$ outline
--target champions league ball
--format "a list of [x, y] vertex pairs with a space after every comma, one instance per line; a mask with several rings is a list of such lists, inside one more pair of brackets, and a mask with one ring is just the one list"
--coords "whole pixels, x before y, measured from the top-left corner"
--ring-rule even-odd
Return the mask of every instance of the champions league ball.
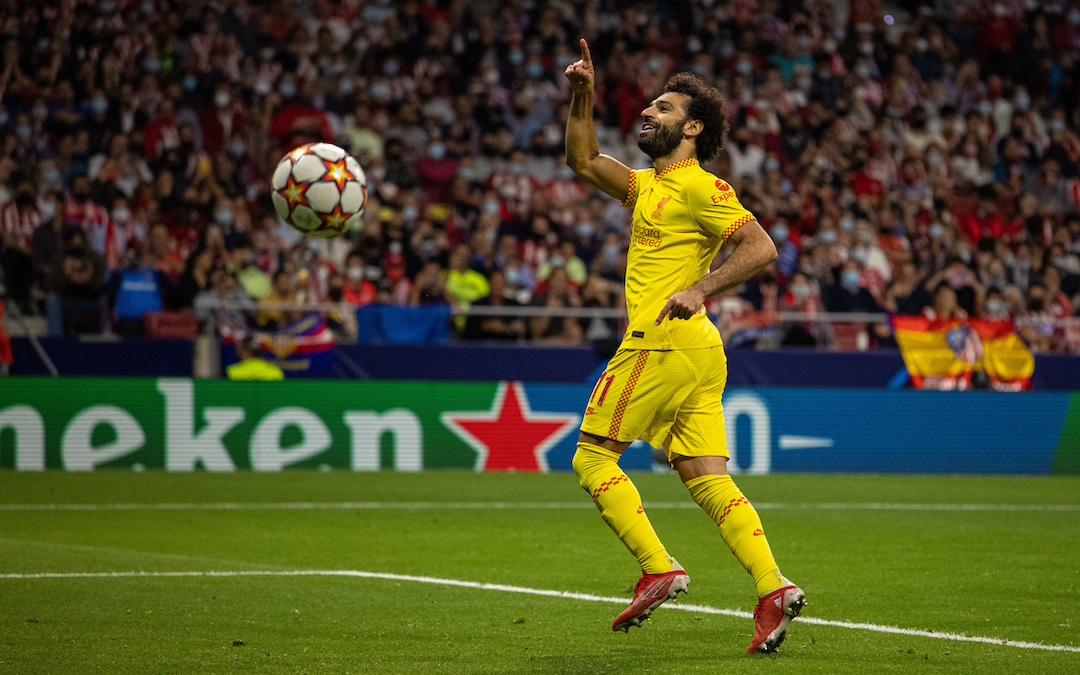
[[272, 176], [272, 198], [277, 214], [288, 224], [305, 235], [313, 237], [328, 238], [359, 227], [367, 199], [366, 177], [358, 162], [343, 149], [333, 144], [320, 142], [303, 145], [291, 151], [281, 159]]

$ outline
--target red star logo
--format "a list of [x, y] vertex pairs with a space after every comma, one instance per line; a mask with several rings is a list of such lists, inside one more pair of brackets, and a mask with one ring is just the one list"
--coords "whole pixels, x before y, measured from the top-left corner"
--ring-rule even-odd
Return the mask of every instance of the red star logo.
[[477, 451], [476, 471], [510, 470], [527, 471], [548, 471], [546, 453], [568, 432], [580, 423], [579, 415], [571, 413], [536, 413], [531, 410], [521, 382], [500, 382], [490, 411], [448, 411], [441, 414], [442, 422]]
[[290, 173], [287, 184], [280, 192], [287, 201], [290, 209], [290, 211], [298, 204], [308, 205], [305, 193], [308, 185], [303, 183], [297, 183], [293, 175]]
[[323, 179], [335, 182], [338, 188], [339, 192], [343, 190], [346, 182], [351, 178], [350, 173], [345, 164], [345, 158], [337, 162], [332, 162], [328, 160], [322, 160], [326, 169]]

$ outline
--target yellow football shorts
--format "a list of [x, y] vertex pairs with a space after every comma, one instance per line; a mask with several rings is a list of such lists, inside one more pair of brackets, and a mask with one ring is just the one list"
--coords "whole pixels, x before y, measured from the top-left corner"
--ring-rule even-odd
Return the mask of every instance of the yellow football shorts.
[[676, 456], [703, 456], [714, 455], [729, 457], [721, 399], [726, 382], [726, 358], [722, 345], [706, 348], [664, 351], [618, 349], [596, 384], [588, 402], [581, 429], [585, 433], [624, 442], [640, 439], [665, 451], [670, 462]]

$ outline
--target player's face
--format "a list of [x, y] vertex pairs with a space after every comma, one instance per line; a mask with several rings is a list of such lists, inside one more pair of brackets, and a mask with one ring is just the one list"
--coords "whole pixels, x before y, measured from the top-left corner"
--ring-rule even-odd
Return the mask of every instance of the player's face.
[[674, 152], [683, 139], [683, 128], [687, 120], [684, 108], [684, 101], [687, 97], [683, 95], [669, 92], [662, 95], [653, 101], [642, 113], [643, 124], [638, 140], [639, 148], [653, 159], [666, 156]]

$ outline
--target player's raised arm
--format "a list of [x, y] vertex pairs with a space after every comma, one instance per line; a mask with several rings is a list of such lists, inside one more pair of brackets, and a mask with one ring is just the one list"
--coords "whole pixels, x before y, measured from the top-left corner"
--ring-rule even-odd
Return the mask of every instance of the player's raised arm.
[[594, 70], [589, 49], [585, 39], [580, 39], [581, 59], [566, 68], [565, 73], [570, 83], [572, 94], [571, 107], [566, 129], [566, 160], [568, 165], [577, 175], [616, 199], [625, 202], [630, 181], [630, 169], [610, 156], [600, 154], [597, 142], [593, 120]]

